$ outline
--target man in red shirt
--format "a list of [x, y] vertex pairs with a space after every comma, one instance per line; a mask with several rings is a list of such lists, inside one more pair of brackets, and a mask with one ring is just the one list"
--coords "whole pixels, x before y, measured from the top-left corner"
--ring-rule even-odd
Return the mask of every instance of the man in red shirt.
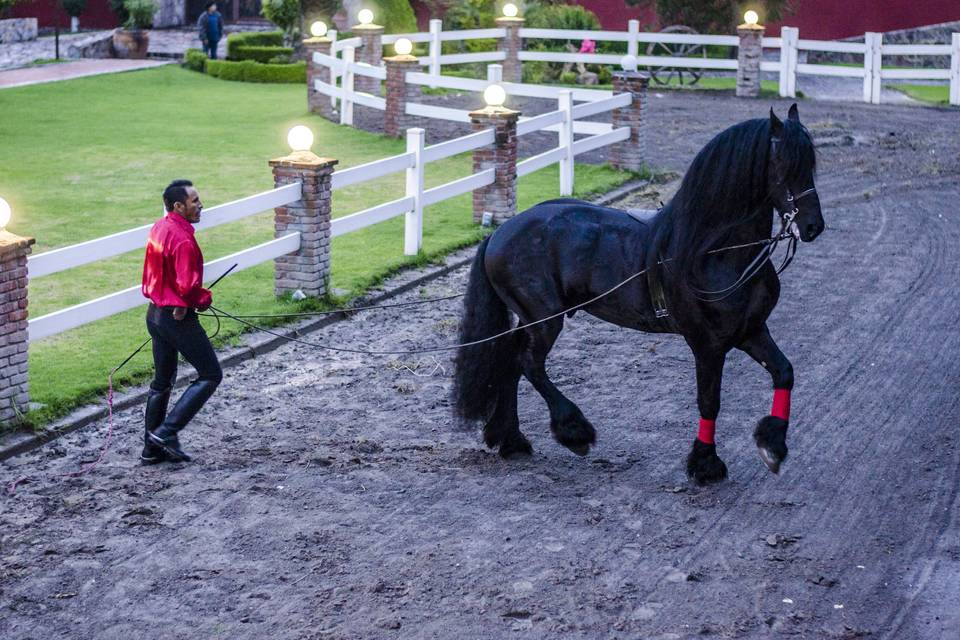
[[[178, 435], [214, 392], [222, 379], [222, 371], [213, 348], [195, 312], [207, 310], [212, 302], [211, 292], [203, 287], [203, 257], [194, 235], [193, 225], [199, 222], [203, 206], [197, 191], [190, 181], [178, 180], [171, 183], [162, 193], [166, 214], [153, 225], [148, 237], [143, 271], [142, 292], [151, 301], [146, 316], [147, 328], [152, 338], [155, 375], [150, 385], [146, 404], [144, 446], [140, 461], [148, 465], [164, 461], [189, 461], [190, 457], [181, 449]], [[178, 352], [197, 370], [197, 377], [184, 392], [168, 414], [167, 409], [171, 392], [177, 373]]]

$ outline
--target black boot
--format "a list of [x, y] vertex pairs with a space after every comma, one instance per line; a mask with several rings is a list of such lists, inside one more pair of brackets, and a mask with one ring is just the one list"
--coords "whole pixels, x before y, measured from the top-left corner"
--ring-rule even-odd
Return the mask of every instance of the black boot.
[[188, 461], [192, 460], [181, 448], [177, 435], [195, 415], [217, 388], [220, 380], [196, 379], [183, 393], [159, 428], [149, 434], [149, 438], [152, 443], [162, 448], [168, 458], [172, 461]]
[[144, 447], [139, 459], [144, 464], [155, 464], [169, 459], [163, 449], [151, 441], [149, 434], [162, 424], [166, 416], [170, 393], [170, 387], [163, 391], [149, 390], [146, 403], [145, 418]]

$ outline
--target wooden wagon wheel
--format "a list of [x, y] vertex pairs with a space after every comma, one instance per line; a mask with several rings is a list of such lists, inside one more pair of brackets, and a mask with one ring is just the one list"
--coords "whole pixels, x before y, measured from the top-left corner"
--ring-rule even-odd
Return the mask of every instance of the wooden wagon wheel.
[[[664, 67], [656, 67], [650, 66], [651, 77], [657, 84], [666, 85], [674, 82], [680, 85], [692, 85], [698, 82], [703, 73], [703, 69]], [[698, 44], [676, 43], [649, 43], [646, 52], [648, 56], [693, 57], [707, 57], [707, 52], [705, 46]], [[673, 25], [662, 29], [659, 33], [688, 34], [697, 34], [696, 30], [683, 25]]]

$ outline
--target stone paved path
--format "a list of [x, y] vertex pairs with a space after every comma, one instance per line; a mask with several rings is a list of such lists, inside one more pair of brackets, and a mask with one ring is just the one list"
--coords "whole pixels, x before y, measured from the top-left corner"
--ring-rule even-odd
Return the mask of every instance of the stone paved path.
[[172, 61], [154, 60], [89, 59], [3, 71], [0, 71], [0, 89], [44, 83], [95, 75], [143, 69], [172, 63]]

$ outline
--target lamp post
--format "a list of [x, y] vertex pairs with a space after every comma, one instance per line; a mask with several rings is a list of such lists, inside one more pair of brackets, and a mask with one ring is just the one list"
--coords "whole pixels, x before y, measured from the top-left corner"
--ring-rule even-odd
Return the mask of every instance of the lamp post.
[[739, 38], [736, 95], [740, 97], [758, 97], [760, 93], [761, 81], [761, 74], [760, 65], [762, 57], [762, 41], [765, 30], [764, 26], [758, 24], [760, 18], [755, 10], [747, 10], [744, 15], [744, 23], [738, 26], [737, 30]]

